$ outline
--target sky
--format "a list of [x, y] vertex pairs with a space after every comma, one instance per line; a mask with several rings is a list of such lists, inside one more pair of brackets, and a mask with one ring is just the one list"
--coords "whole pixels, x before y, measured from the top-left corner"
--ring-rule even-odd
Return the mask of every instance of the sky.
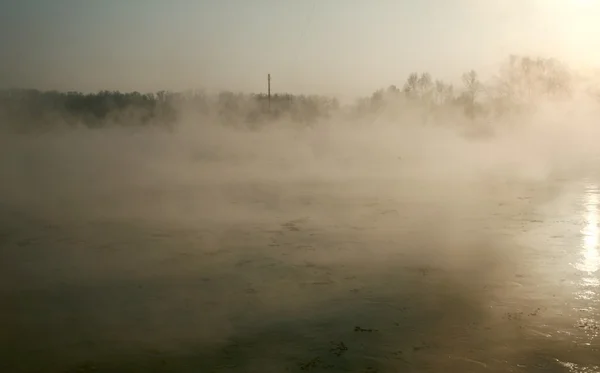
[[447, 80], [458, 79], [462, 72], [474, 69], [484, 76], [493, 72], [511, 53], [558, 58], [571, 64], [600, 65], [600, 0], [211, 0], [0, 0], [0, 87], [10, 87], [88, 91], [109, 90], [136, 91], [181, 90], [194, 89], [262, 92], [266, 90], [266, 74], [272, 74], [272, 92], [311, 93], [344, 96], [364, 95], [392, 84], [401, 86], [409, 72], [428, 71], [435, 77]]

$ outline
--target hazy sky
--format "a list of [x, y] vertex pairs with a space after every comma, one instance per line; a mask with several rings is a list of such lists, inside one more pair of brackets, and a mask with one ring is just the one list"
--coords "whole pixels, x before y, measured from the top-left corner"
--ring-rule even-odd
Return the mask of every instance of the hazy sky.
[[49, 89], [95, 91], [101, 89], [138, 90], [225, 89], [245, 91], [264, 91], [268, 71], [273, 75], [273, 91], [304, 92], [350, 95], [367, 94], [380, 87], [392, 84], [401, 85], [408, 72], [426, 70], [438, 77], [450, 79], [471, 68], [487, 73], [511, 53], [523, 53], [559, 57], [564, 60], [600, 65], [600, 0], [212, 0], [0, 0], [0, 85]]

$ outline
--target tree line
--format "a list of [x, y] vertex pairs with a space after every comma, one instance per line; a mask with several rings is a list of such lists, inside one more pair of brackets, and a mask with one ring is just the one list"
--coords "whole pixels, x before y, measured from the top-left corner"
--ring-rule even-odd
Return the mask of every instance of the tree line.
[[98, 128], [108, 126], [158, 126], [171, 127], [188, 117], [233, 126], [256, 128], [271, 122], [282, 121], [300, 125], [311, 125], [337, 115], [347, 118], [367, 118], [386, 112], [389, 118], [408, 112], [418, 112], [432, 118], [452, 113], [470, 120], [496, 118], [535, 109], [536, 102], [543, 100], [563, 100], [571, 98], [577, 78], [566, 65], [554, 59], [511, 55], [492, 79], [483, 83], [475, 70], [464, 73], [459, 84], [454, 85], [435, 79], [427, 72], [409, 74], [402, 87], [393, 85], [375, 92], [370, 97], [365, 97], [350, 105], [341, 106], [336, 98], [314, 95], [273, 94], [269, 102], [267, 94], [247, 94], [228, 92], [212, 95], [201, 92], [171, 92], [163, 91], [152, 93], [105, 91], [94, 93], [43, 91], [31, 89], [13, 89], [0, 91], [0, 123], [18, 131], [53, 129], [57, 126]]

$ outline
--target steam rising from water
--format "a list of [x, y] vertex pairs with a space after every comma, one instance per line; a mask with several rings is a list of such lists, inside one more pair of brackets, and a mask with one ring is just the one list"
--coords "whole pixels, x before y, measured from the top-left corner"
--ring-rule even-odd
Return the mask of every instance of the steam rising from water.
[[[506, 370], [522, 363], [532, 370], [540, 360], [560, 369], [557, 359], [593, 366], [590, 351], [580, 345], [569, 356], [557, 331], [568, 330], [574, 317], [559, 318], [558, 303], [572, 302], [553, 281], [567, 272], [564, 266], [549, 259], [562, 251], [540, 252], [520, 244], [515, 237], [553, 219], [538, 209], [565, 195], [582, 176], [596, 177], [592, 166], [600, 154], [594, 140], [599, 135], [589, 103], [577, 103], [543, 110], [510, 124], [493, 123], [494, 136], [473, 140], [442, 120], [429, 127], [416, 120], [367, 122], [332, 119], [313, 128], [297, 129], [283, 123], [257, 131], [229, 129], [190, 119], [170, 133], [153, 130], [98, 129], [31, 135], [6, 134], [0, 141], [0, 197], [3, 247], [2, 262], [11, 264], [1, 295], [15, 307], [5, 311], [7, 339], [2, 342], [14, 367], [24, 363], [24, 354], [61, 368], [92, 359], [109, 367], [131, 364], [141, 370], [163, 359], [174, 369], [283, 369], [289, 365], [279, 357], [288, 356], [295, 366], [317, 354], [338, 368], [403, 367]], [[577, 301], [590, 303], [585, 325], [597, 326], [598, 250], [597, 192], [590, 189], [585, 195], [583, 242], [574, 269], [582, 273]], [[330, 339], [343, 340], [350, 349], [346, 358], [336, 360], [329, 352]], [[548, 324], [538, 321], [536, 307], [548, 310]], [[360, 328], [377, 330], [364, 338]], [[550, 298], [551, 291], [563, 299]]]

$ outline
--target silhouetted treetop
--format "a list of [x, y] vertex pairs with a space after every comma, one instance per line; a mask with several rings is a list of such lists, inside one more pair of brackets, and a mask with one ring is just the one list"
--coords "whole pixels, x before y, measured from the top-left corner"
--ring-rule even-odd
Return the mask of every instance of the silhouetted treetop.
[[573, 74], [565, 65], [555, 59], [535, 58], [513, 55], [508, 58], [492, 78], [484, 82], [475, 70], [464, 72], [458, 86], [435, 78], [426, 72], [415, 72], [408, 75], [399, 89], [395, 84], [376, 91], [368, 98], [359, 99], [352, 105], [342, 106], [336, 98], [314, 95], [273, 94], [270, 99], [265, 93], [249, 94], [226, 91], [213, 95], [200, 91], [177, 92], [161, 91], [154, 93], [104, 91], [88, 94], [76, 92], [40, 91], [32, 89], [13, 89], [0, 91], [0, 120], [3, 125], [21, 131], [50, 129], [59, 126], [67, 127], [84, 126], [93, 128], [107, 126], [161, 126], [170, 127], [187, 118], [195, 118], [200, 121], [232, 126], [254, 128], [273, 123], [289, 122], [303, 126], [314, 125], [320, 121], [338, 115], [344, 118], [358, 118], [378, 115], [383, 110], [392, 108], [395, 114], [416, 110], [436, 116], [446, 115], [450, 112], [459, 113], [471, 119], [501, 116], [534, 107], [538, 100], [565, 100], [570, 98], [574, 89]]

